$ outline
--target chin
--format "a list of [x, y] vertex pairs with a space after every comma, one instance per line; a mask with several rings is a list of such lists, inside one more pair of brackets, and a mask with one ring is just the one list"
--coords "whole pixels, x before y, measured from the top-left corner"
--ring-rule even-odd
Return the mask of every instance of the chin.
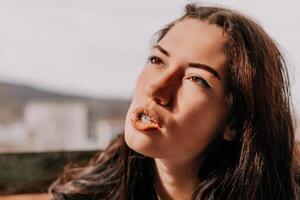
[[124, 136], [125, 142], [129, 148], [142, 155], [153, 158], [157, 158], [162, 156], [162, 152], [160, 151], [160, 147], [159, 143], [152, 138], [142, 133], [135, 129], [129, 124], [126, 125], [128, 126], [125, 126]]
[[152, 145], [147, 142], [146, 138], [143, 138], [141, 134], [137, 131], [135, 130], [131, 130], [134, 128], [130, 127], [125, 127], [124, 135], [125, 141], [128, 147], [138, 153], [148, 157], [153, 157], [153, 152], [152, 154], [153, 147], [151, 147]]

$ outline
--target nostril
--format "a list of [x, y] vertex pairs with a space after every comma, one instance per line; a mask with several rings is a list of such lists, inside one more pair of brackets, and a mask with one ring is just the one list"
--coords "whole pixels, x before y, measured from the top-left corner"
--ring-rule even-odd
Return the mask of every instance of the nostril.
[[166, 87], [163, 87], [157, 84], [153, 84], [153, 85], [148, 86], [145, 91], [146, 91], [146, 95], [152, 99], [157, 103], [163, 106], [167, 106], [170, 102], [171, 99], [170, 88]]
[[169, 102], [169, 97], [167, 100], [165, 96], [165, 98], [159, 98], [155, 97], [154, 99], [153, 97], [154, 101], [155, 101], [159, 104], [163, 106], [167, 106], [168, 105], [170, 101]]

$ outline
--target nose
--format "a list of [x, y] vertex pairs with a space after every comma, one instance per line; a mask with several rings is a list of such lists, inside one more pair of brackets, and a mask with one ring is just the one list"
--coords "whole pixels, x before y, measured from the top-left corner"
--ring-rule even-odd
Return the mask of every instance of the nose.
[[146, 95], [152, 99], [157, 103], [163, 106], [170, 106], [172, 102], [174, 96], [178, 87], [178, 78], [176, 75], [168, 73], [161, 75], [159, 79], [157, 80], [156, 78], [156, 82], [149, 85], [146, 89]]

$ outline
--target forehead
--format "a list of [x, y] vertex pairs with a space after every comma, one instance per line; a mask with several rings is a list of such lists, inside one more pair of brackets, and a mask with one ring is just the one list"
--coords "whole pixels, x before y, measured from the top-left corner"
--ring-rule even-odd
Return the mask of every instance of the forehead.
[[200, 62], [212, 66], [216, 69], [223, 71], [223, 69], [227, 59], [225, 54], [224, 47], [226, 40], [226, 36], [221, 28], [216, 25], [207, 23], [207, 22], [196, 19], [185, 19], [178, 22], [169, 30], [169, 32], [157, 43], [165, 49], [170, 53], [170, 58], [172, 55], [175, 57], [188, 62]]

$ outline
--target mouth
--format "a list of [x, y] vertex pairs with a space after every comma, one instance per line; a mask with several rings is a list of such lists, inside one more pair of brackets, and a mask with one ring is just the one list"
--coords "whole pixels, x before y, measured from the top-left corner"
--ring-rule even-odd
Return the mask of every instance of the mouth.
[[159, 117], [156, 113], [145, 107], [139, 107], [132, 112], [131, 118], [131, 122], [134, 127], [138, 130], [143, 131], [156, 130], [161, 129], [159, 121], [160, 123]]

